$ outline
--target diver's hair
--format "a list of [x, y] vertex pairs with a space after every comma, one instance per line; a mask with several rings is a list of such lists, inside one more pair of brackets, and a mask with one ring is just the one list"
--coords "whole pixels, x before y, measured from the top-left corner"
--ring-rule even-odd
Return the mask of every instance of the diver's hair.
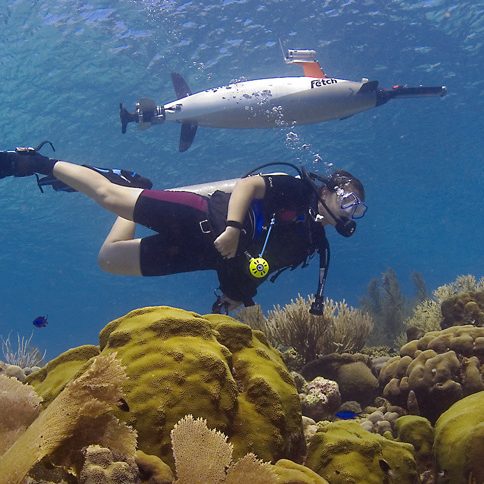
[[329, 190], [334, 191], [338, 188], [342, 188], [342, 189], [350, 187], [354, 192], [355, 190], [363, 201], [365, 198], [365, 191], [363, 185], [359, 179], [355, 177], [350, 173], [344, 170], [338, 170], [332, 173], [326, 185]]

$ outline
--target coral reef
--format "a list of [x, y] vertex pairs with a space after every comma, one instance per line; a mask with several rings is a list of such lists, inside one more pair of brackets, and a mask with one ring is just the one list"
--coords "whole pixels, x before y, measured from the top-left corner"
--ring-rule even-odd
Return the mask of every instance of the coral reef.
[[[415, 328], [421, 330], [423, 333], [442, 329], [440, 325], [442, 318], [441, 306], [443, 302], [461, 294], [468, 293], [479, 292], [484, 290], [484, 277], [478, 280], [473, 275], [462, 275], [457, 277], [455, 281], [437, 288], [432, 294], [432, 298], [426, 299], [416, 306], [412, 315], [405, 322], [405, 328]], [[405, 340], [402, 336], [399, 343], [403, 344]]]
[[79, 484], [107, 484], [136, 483], [139, 472], [133, 457], [125, 460], [118, 460], [109, 448], [102, 447], [98, 445], [89, 445], [84, 451], [84, 464], [79, 475]]
[[[484, 328], [468, 325], [428, 333], [402, 346], [398, 357], [387, 357], [384, 351], [368, 349], [368, 354], [333, 353], [308, 363], [301, 373], [314, 381], [307, 383], [302, 375], [288, 372], [279, 353], [270, 346], [264, 333], [223, 315], [201, 315], [164, 306], [136, 310], [108, 324], [100, 334], [100, 346], [86, 346], [70, 350], [26, 378], [28, 385], [6, 376], [7, 371], [16, 373], [16, 367], [3, 364], [0, 379], [0, 435], [4, 453], [0, 450], [0, 484], [50, 482], [182, 484], [213, 483], [330, 483], [373, 482], [477, 483], [483, 481], [484, 422]], [[378, 382], [387, 398], [378, 396]], [[434, 437], [432, 424], [438, 418]]]
[[380, 484], [386, 482], [410, 483], [418, 481], [417, 467], [413, 453], [413, 446], [406, 443], [396, 442], [375, 434], [366, 431], [357, 422], [347, 421], [338, 421], [336, 422], [320, 422], [316, 433], [310, 441], [305, 465], [319, 474], [332, 484], [346, 484], [350, 482], [362, 482], [362, 475], [366, 484]]
[[418, 408], [421, 414], [433, 422], [447, 409], [455, 402], [465, 396], [484, 389], [484, 329], [473, 326], [456, 326], [445, 330], [426, 333], [422, 338], [410, 342], [401, 348], [400, 356], [390, 359], [380, 372], [379, 377], [380, 384], [384, 387], [383, 395], [397, 405], [405, 406], [413, 390], [414, 406]]
[[138, 449], [135, 454], [135, 461], [138, 467], [141, 482], [149, 484], [171, 484], [174, 480], [172, 469], [157, 456], [149, 455]]
[[325, 300], [323, 317], [315, 316], [309, 313], [313, 297], [304, 298], [300, 296], [284, 307], [276, 306], [269, 312], [267, 318], [263, 317], [261, 311], [239, 311], [238, 316], [242, 321], [264, 332], [273, 346], [285, 348], [293, 348], [301, 357], [304, 363], [312, 361], [319, 355], [332, 353], [355, 352], [363, 347], [373, 326], [373, 321], [367, 314], [348, 305], [345, 301], [337, 302], [330, 299]]
[[396, 423], [399, 417], [406, 414], [403, 408], [395, 406], [390, 410], [384, 408], [386, 407], [382, 406], [375, 410], [371, 411], [360, 420], [360, 425], [367, 431], [390, 437], [393, 437], [396, 433]]
[[343, 353], [344, 354], [332, 354], [325, 356], [313, 361], [305, 366], [301, 371], [302, 375], [308, 380], [314, 379], [315, 377], [320, 376], [337, 382], [339, 387], [341, 397], [343, 401], [354, 400], [366, 405], [374, 400], [378, 389], [378, 380], [374, 375], [371, 368], [371, 359], [368, 355]]
[[16, 378], [0, 375], [0, 457], [37, 417], [40, 411], [40, 406], [42, 399], [35, 392], [32, 387], [21, 383]]
[[278, 477], [277, 484], [329, 484], [328, 481], [307, 467], [295, 463], [289, 460], [281, 459], [273, 466], [273, 471]]
[[[179, 420], [189, 413], [206, 418], [211, 426], [225, 433], [233, 444], [235, 457], [240, 457], [251, 451], [268, 462], [283, 458], [299, 461], [306, 449], [302, 429], [299, 397], [291, 377], [277, 352], [269, 346], [263, 334], [226, 316], [214, 315], [203, 317], [195, 313], [167, 307], [152, 307], [133, 311], [107, 325], [100, 334], [101, 356], [116, 352], [125, 367], [129, 378], [124, 384], [125, 398], [129, 412], [117, 411], [116, 416], [137, 430], [140, 450], [160, 458], [173, 467], [170, 437], [170, 431]], [[37, 374], [32, 376], [32, 384], [43, 398], [54, 396], [68, 381], [68, 375], [63, 365], [52, 363], [52, 367], [47, 366], [41, 379]], [[77, 358], [78, 363], [82, 368], [82, 358]], [[62, 354], [57, 361], [64, 360]]]
[[273, 472], [271, 465], [258, 460], [251, 452], [232, 464], [233, 445], [227, 442], [227, 437], [221, 432], [208, 429], [206, 420], [200, 418], [194, 419], [191, 414], [178, 421], [171, 432], [171, 436], [177, 479], [178, 484], [203, 484], [210, 483], [217, 484], [222, 483], [235, 484], [243, 480], [256, 484], [267, 484], [276, 483], [276, 476]]
[[413, 445], [419, 470], [419, 474], [421, 475], [432, 470], [433, 462], [433, 452], [434, 430], [429, 420], [419, 416], [409, 415], [399, 417], [396, 421], [397, 440], [408, 443]]
[[45, 405], [47, 405], [56, 397], [69, 382], [84, 370], [90, 359], [99, 355], [99, 347], [92, 345], [84, 345], [79, 347], [68, 350], [52, 360], [37, 372], [33, 373], [26, 378], [26, 382], [32, 385], [35, 389], [42, 397]]
[[401, 291], [396, 272], [392, 269], [389, 269], [382, 274], [380, 278], [375, 278], [371, 280], [368, 286], [366, 295], [361, 300], [362, 310], [370, 314], [375, 323], [374, 330], [370, 335], [369, 339], [372, 344], [393, 346], [395, 343], [395, 338], [404, 330], [404, 320], [408, 318], [416, 304], [420, 303], [427, 298], [427, 291], [422, 276], [415, 272], [412, 277], [416, 290], [416, 297], [412, 299], [406, 297]]
[[483, 464], [484, 448], [484, 390], [464, 398], [456, 403], [440, 416], [435, 426], [435, 438], [434, 445], [435, 459], [439, 476], [439, 483], [446, 484], [456, 484], [479, 483], [484, 482], [484, 468]]
[[27, 368], [36, 367], [42, 364], [45, 357], [46, 351], [42, 353], [38, 348], [32, 345], [32, 341], [33, 333], [31, 333], [30, 337], [26, 338], [17, 334], [17, 345], [15, 349], [10, 340], [10, 334], [6, 338], [0, 337], [4, 363], [17, 366], [23, 369]]
[[317, 377], [311, 381], [307, 383], [304, 389], [304, 393], [300, 395], [301, 397], [302, 411], [304, 415], [316, 421], [327, 419], [331, 417], [341, 404], [341, 397], [337, 383], [331, 380], [326, 379], [322, 377]]
[[[70, 439], [77, 429], [82, 428], [86, 420], [105, 415], [122, 396], [121, 387], [126, 377], [123, 369], [113, 354], [108, 356], [99, 356], [92, 361], [88, 369], [78, 378], [69, 383], [64, 389], [15, 442], [0, 458], [0, 484], [11, 484], [20, 483], [32, 467], [46, 456], [50, 456], [57, 451], [61, 454], [69, 454], [74, 449], [69, 445], [62, 446]], [[110, 442], [111, 446], [116, 446], [122, 450], [126, 447], [130, 447], [134, 455], [136, 439], [126, 442], [121, 441], [117, 434]]]
[[476, 292], [469, 292], [460, 294], [444, 300], [441, 305], [442, 320], [440, 324], [441, 328], [444, 329], [453, 326], [465, 325], [470, 324], [482, 327], [484, 326], [484, 290]]

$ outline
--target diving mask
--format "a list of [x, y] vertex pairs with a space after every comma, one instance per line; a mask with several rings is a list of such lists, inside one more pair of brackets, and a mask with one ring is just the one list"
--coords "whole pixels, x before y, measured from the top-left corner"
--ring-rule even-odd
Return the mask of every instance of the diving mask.
[[361, 201], [359, 197], [353, 192], [345, 192], [342, 188], [338, 188], [336, 191], [338, 198], [340, 202], [340, 208], [352, 219], [358, 219], [362, 218], [365, 214], [368, 208], [365, 203]]

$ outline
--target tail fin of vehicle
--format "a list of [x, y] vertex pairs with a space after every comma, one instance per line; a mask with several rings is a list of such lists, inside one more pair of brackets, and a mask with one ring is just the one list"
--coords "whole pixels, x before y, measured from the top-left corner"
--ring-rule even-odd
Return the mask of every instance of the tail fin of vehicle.
[[188, 85], [182, 76], [178, 73], [172, 72], [171, 77], [173, 85], [177, 98], [180, 99], [188, 96], [192, 94], [192, 93]]
[[182, 123], [179, 144], [179, 152], [183, 152], [189, 149], [195, 137], [197, 131], [198, 125], [197, 123], [189, 122]]

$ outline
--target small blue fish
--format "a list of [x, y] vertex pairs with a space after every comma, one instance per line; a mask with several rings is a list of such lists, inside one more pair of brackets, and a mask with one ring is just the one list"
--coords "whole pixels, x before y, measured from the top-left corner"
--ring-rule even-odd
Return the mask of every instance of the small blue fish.
[[340, 411], [335, 414], [335, 416], [341, 419], [346, 420], [353, 419], [357, 418], [359, 414], [349, 410], [345, 411]]
[[38, 328], [42, 328], [47, 326], [48, 324], [48, 316], [37, 316], [33, 321], [33, 325]]

